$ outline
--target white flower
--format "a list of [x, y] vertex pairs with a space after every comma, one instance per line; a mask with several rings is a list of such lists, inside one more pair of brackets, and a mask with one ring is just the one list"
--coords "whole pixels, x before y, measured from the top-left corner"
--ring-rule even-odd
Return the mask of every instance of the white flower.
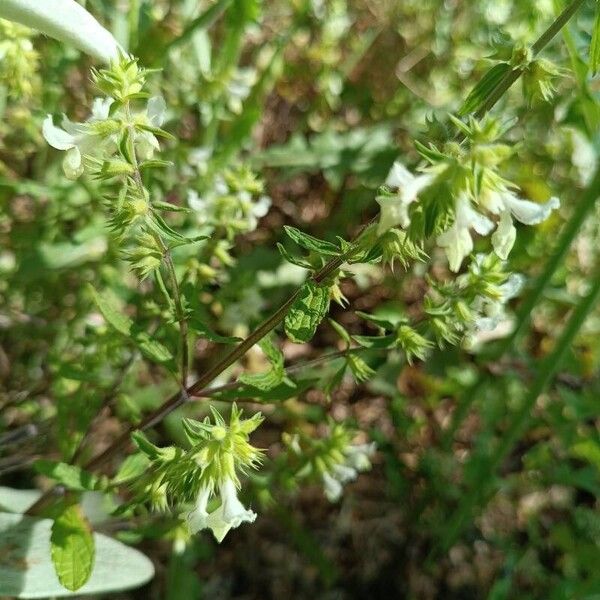
[[406, 229], [410, 223], [408, 212], [410, 204], [416, 201], [419, 193], [425, 188], [431, 184], [434, 179], [433, 174], [424, 174], [416, 176], [409, 172], [400, 162], [396, 161], [386, 179], [386, 185], [396, 190], [396, 194], [378, 196], [376, 199], [381, 208], [380, 220], [377, 232], [379, 236], [397, 224]]
[[249, 232], [255, 230], [258, 224], [258, 220], [267, 214], [271, 205], [271, 199], [265, 195], [260, 196], [257, 201], [252, 202], [250, 195], [246, 192], [247, 196], [242, 198], [243, 190], [239, 195], [241, 204], [245, 210], [247, 218], [247, 228]]
[[349, 445], [343, 450], [344, 462], [334, 464], [329, 470], [322, 473], [321, 477], [323, 482], [325, 494], [329, 501], [334, 502], [338, 500], [341, 496], [344, 484], [356, 479], [359, 472], [369, 470], [371, 467], [370, 457], [374, 454], [376, 447], [374, 443], [369, 444]]
[[455, 220], [452, 226], [438, 237], [437, 241], [439, 245], [445, 249], [449, 264], [451, 270], [455, 272], [459, 270], [463, 260], [473, 250], [473, 242], [470, 231], [471, 228], [481, 235], [485, 235], [489, 233], [493, 227], [493, 222], [473, 209], [469, 199], [466, 194], [462, 194], [457, 198], [455, 206]]
[[360, 472], [369, 470], [371, 467], [370, 457], [375, 453], [376, 448], [376, 444], [374, 442], [367, 444], [362, 444], [350, 446], [346, 449], [346, 459], [348, 464], [355, 469]]
[[541, 204], [518, 198], [514, 192], [507, 188], [502, 188], [488, 196], [486, 203], [489, 210], [496, 214], [500, 213], [500, 220], [496, 231], [492, 237], [492, 244], [496, 253], [501, 259], [506, 260], [514, 244], [516, 237], [516, 230], [513, 223], [513, 218], [526, 225], [536, 225], [546, 220], [550, 215], [552, 211], [560, 206], [559, 198], [551, 197], [546, 203]]
[[324, 491], [327, 498], [330, 502], [336, 502], [341, 496], [343, 488], [341, 482], [328, 473], [326, 472], [322, 474], [322, 478], [324, 486]]
[[[68, 179], [77, 179], [83, 172], [83, 156], [88, 155], [94, 155], [106, 157], [116, 152], [118, 144], [118, 134], [101, 135], [93, 125], [109, 118], [110, 108], [114, 100], [110, 98], [96, 98], [93, 103], [91, 115], [85, 123], [73, 123], [63, 114], [62, 128], [55, 126], [51, 115], [47, 116], [43, 123], [42, 132], [48, 144], [55, 148], [66, 152], [63, 162], [63, 169]], [[162, 97], [157, 96], [149, 99], [146, 112], [140, 113], [135, 116], [135, 122], [153, 127], [160, 127], [163, 122], [166, 110], [166, 104]], [[159, 147], [158, 139], [151, 131], [136, 129], [135, 136], [135, 147], [140, 159], [148, 161]]]
[[237, 528], [244, 522], [253, 523], [257, 515], [251, 510], [246, 509], [238, 499], [235, 483], [232, 479], [226, 478], [219, 487], [219, 492], [221, 499], [221, 505], [211, 513], [207, 513], [207, 506], [211, 493], [209, 487], [204, 487], [200, 490], [197, 500], [195, 509], [188, 514], [187, 518], [191, 533], [195, 533], [206, 528], [211, 529], [216, 540], [220, 543], [231, 529]]
[[91, 116], [85, 124], [73, 123], [64, 115], [62, 122], [62, 128], [56, 127], [53, 122], [52, 116], [48, 115], [44, 121], [42, 129], [43, 135], [49, 145], [59, 150], [65, 150], [66, 154], [62, 164], [66, 176], [71, 179], [75, 179], [81, 175], [83, 171], [82, 156], [97, 150], [104, 145], [98, 135], [91, 130], [88, 124], [108, 118], [109, 110], [113, 100], [109, 98], [105, 99], [98, 98], [94, 100]]
[[1, 0], [0, 5], [0, 17], [26, 25], [60, 41], [70, 43], [79, 49], [107, 63], [118, 57], [119, 46], [112, 34], [99, 24], [94, 17], [79, 4], [73, 0]]
[[516, 228], [514, 227], [510, 211], [507, 210], [502, 212], [497, 228], [492, 237], [492, 245], [497, 256], [503, 260], [507, 259], [516, 239]]

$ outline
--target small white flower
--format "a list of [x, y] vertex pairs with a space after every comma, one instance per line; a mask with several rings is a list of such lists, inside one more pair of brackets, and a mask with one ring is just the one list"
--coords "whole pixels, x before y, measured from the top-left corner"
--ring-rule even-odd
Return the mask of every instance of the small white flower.
[[90, 130], [89, 124], [106, 119], [113, 100], [109, 98], [105, 99], [96, 98], [93, 103], [92, 112], [87, 122], [82, 124], [72, 122], [64, 115], [61, 128], [55, 126], [51, 115], [47, 116], [43, 123], [42, 130], [43, 135], [49, 145], [57, 149], [67, 151], [63, 162], [63, 169], [67, 178], [76, 179], [83, 173], [83, 164], [82, 159], [83, 155], [96, 151], [107, 143]]
[[187, 519], [190, 530], [193, 534], [206, 527], [206, 520], [208, 516], [207, 506], [211, 493], [210, 487], [203, 486], [199, 492], [194, 510], [190, 511], [187, 516]]
[[374, 454], [377, 446], [373, 443], [368, 444], [349, 445], [343, 450], [344, 462], [335, 464], [321, 475], [324, 487], [324, 492], [329, 501], [334, 502], [340, 498], [343, 490], [343, 485], [356, 479], [359, 473], [371, 469], [370, 457]]
[[376, 445], [373, 441], [372, 443], [354, 445], [348, 447], [346, 451], [347, 463], [348, 464], [355, 469], [360, 472], [369, 470], [371, 467], [370, 457], [376, 452]]
[[339, 480], [335, 478], [329, 473], [326, 472], [322, 474], [322, 478], [324, 486], [324, 491], [327, 498], [330, 502], [336, 502], [341, 496], [343, 488]]
[[416, 176], [411, 173], [400, 162], [396, 161], [386, 179], [386, 185], [396, 190], [395, 194], [388, 196], [378, 196], [376, 199], [381, 208], [380, 220], [377, 232], [379, 236], [398, 224], [403, 228], [407, 228], [410, 223], [408, 212], [410, 204], [416, 201], [419, 193], [425, 188], [431, 184], [435, 176], [431, 174], [423, 174]]
[[469, 199], [466, 194], [462, 194], [457, 198], [455, 206], [455, 220], [452, 226], [438, 237], [437, 241], [439, 245], [445, 249], [450, 268], [454, 273], [459, 270], [463, 260], [473, 249], [473, 241], [471, 236], [470, 229], [473, 229], [481, 235], [485, 235], [489, 233], [493, 227], [493, 222], [473, 209]]
[[238, 499], [235, 483], [232, 479], [226, 478], [219, 487], [219, 492], [221, 499], [221, 505], [211, 513], [207, 513], [207, 504], [211, 494], [210, 489], [204, 486], [200, 491], [195, 509], [188, 514], [187, 518], [191, 533], [195, 533], [206, 528], [211, 529], [216, 540], [220, 543], [231, 529], [237, 528], [244, 522], [253, 523], [257, 516], [252, 510], [246, 509]]
[[513, 223], [513, 218], [526, 225], [536, 225], [546, 220], [550, 215], [552, 211], [560, 206], [559, 198], [551, 197], [546, 203], [541, 204], [518, 198], [514, 192], [507, 188], [502, 188], [490, 194], [486, 201], [488, 209], [495, 214], [500, 214], [500, 219], [496, 231], [492, 237], [492, 244], [497, 255], [503, 260], [507, 260], [516, 238], [516, 230]]
[[516, 239], [516, 228], [514, 227], [510, 211], [506, 210], [501, 213], [500, 220], [496, 230], [492, 236], [492, 244], [495, 252], [499, 258], [505, 261], [508, 257]]

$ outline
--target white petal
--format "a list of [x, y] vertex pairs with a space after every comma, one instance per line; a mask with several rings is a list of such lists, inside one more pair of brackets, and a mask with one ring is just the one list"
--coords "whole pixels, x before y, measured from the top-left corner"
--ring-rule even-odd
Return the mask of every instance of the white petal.
[[408, 227], [410, 223], [410, 219], [408, 213], [408, 204], [401, 199], [399, 195], [393, 196], [379, 196], [375, 199], [379, 204], [381, 209], [379, 222], [377, 232], [378, 235], [382, 235], [391, 228], [399, 225], [404, 228]]
[[69, 149], [65, 154], [62, 165], [66, 177], [73, 180], [77, 179], [83, 172], [82, 157], [78, 147], [76, 146]]
[[358, 475], [356, 469], [348, 465], [336, 464], [332, 469], [334, 476], [340, 483], [344, 484], [348, 482], [356, 479]]
[[166, 113], [167, 108], [165, 100], [162, 96], [155, 96], [150, 98], [147, 105], [147, 111], [148, 117], [153, 126], [159, 127], [163, 124]]
[[188, 525], [192, 534], [193, 534], [207, 527], [206, 521], [208, 516], [207, 510], [206, 510], [208, 501], [210, 496], [210, 488], [206, 487], [202, 487], [199, 493], [194, 510], [190, 511], [187, 516]]
[[544, 204], [540, 204], [518, 198], [515, 194], [506, 194], [503, 198], [506, 208], [510, 210], [514, 217], [523, 224], [530, 225], [539, 224], [548, 218], [552, 211], [560, 206], [560, 202], [558, 198], [554, 197]]
[[81, 50], [90, 54], [105, 62], [118, 58], [119, 46], [112, 34], [99, 24], [93, 16], [74, 0], [1, 0], [0, 5], [0, 17], [17, 22], [37, 30], [60, 41], [70, 43]]
[[75, 137], [62, 129], [57, 127], [53, 123], [52, 116], [48, 115], [43, 123], [42, 130], [43, 135], [49, 145], [59, 150], [67, 150], [75, 146]]
[[523, 275], [516, 273], [512, 273], [504, 284], [500, 288], [502, 294], [502, 298], [504, 302], [505, 302], [515, 297], [519, 294], [523, 287], [525, 283], [525, 279]]
[[322, 478], [324, 485], [324, 491], [327, 498], [330, 502], [334, 502], [338, 500], [341, 496], [342, 492], [342, 484], [330, 474], [326, 472], [322, 474]]
[[395, 161], [389, 173], [385, 182], [386, 185], [393, 188], [400, 188], [410, 184], [415, 178], [415, 177], [401, 162]]
[[95, 98], [93, 102], [91, 115], [89, 120], [92, 121], [100, 120], [104, 120], [108, 119], [109, 115], [110, 108], [115, 99], [111, 98]]
[[234, 482], [227, 478], [220, 486], [220, 491], [222, 502], [221, 506], [207, 517], [206, 522], [206, 526], [212, 530], [216, 540], [220, 543], [224, 538], [230, 529], [239, 527], [243, 522], [247, 522], [251, 523], [255, 521], [257, 515], [252, 511], [245, 508], [241, 503], [237, 497], [237, 493]]
[[502, 214], [496, 230], [492, 236], [492, 244], [495, 252], [499, 258], [505, 261], [508, 257], [516, 239], [516, 230], [514, 226], [510, 212], [506, 209]]
[[451, 271], [456, 272], [459, 270], [463, 260], [473, 250], [473, 242], [468, 227], [461, 227], [456, 221], [453, 226], [437, 238], [437, 243], [445, 249]]
[[347, 464], [358, 471], [365, 471], [371, 468], [370, 458], [374, 453], [376, 449], [376, 443], [369, 443], [371, 444], [366, 444], [350, 446], [345, 450]]
[[430, 185], [434, 181], [434, 176], [430, 174], [423, 174], [412, 178], [413, 180], [404, 186], [399, 188], [400, 193], [404, 201], [409, 204], [417, 200], [417, 197], [422, 190]]
[[471, 226], [478, 234], [483, 235], [487, 235], [494, 228], [494, 223], [489, 219], [483, 215], [472, 209], [470, 209], [469, 217]]
[[271, 199], [267, 196], [262, 195], [253, 205], [252, 208], [252, 213], [256, 218], [261, 218], [267, 214], [270, 208], [271, 204]]

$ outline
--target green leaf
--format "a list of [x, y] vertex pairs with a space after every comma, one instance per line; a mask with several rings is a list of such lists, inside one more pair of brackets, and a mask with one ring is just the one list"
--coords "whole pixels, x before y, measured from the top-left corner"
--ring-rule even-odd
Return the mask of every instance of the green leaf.
[[173, 361], [173, 355], [164, 345], [150, 337], [150, 335], [145, 332], [136, 331], [133, 322], [130, 318], [119, 311], [115, 304], [115, 299], [107, 291], [100, 293], [89, 284], [88, 288], [98, 308], [108, 323], [118, 332], [135, 342], [139, 348], [146, 357], [159, 363], [168, 363]]
[[342, 339], [349, 346], [351, 343], [351, 338], [349, 334], [344, 327], [331, 318], [328, 319], [330, 324]]
[[59, 581], [68, 590], [75, 591], [82, 587], [90, 578], [95, 558], [95, 546], [92, 531], [78, 504], [72, 504], [65, 507], [53, 523], [50, 540], [51, 544], [51, 555]]
[[[0, 597], [23, 598], [47, 598], [74, 597], [73, 592], [68, 591], [59, 583], [49, 550], [51, 546], [50, 538], [53, 520], [33, 518], [20, 514], [0, 513], [0, 555], [8, 559], [0, 561]], [[78, 592], [77, 598], [82, 594], [102, 595], [140, 586], [152, 578], [154, 571], [152, 563], [138, 551], [103, 535], [94, 533], [96, 558], [90, 579]]]
[[105, 483], [98, 477], [85, 471], [79, 467], [60, 462], [50, 460], [40, 459], [35, 462], [33, 466], [37, 472], [54, 480], [72, 490], [79, 491], [93, 491], [103, 489]]
[[299, 343], [304, 343], [309, 341], [313, 336], [317, 327], [326, 315], [329, 309], [330, 301], [330, 289], [326, 286], [319, 286], [311, 280], [305, 283], [302, 288], [298, 297], [292, 306], [285, 319], [285, 331], [290, 340]]
[[396, 335], [380, 336], [370, 336], [356, 335], [352, 338], [361, 346], [367, 348], [371, 348], [375, 349], [380, 348], [389, 348], [395, 345], [396, 341]]
[[273, 343], [271, 337], [266, 337], [258, 343], [265, 354], [271, 365], [271, 369], [265, 373], [249, 374], [242, 374], [239, 379], [242, 383], [263, 391], [267, 391], [272, 389], [279, 385], [284, 379], [284, 358], [282, 353]]
[[590, 48], [590, 69], [593, 75], [597, 74], [600, 64], [600, 3], [596, 1], [595, 19]]
[[296, 266], [307, 269], [312, 269], [313, 267], [310, 262], [302, 258], [296, 257], [289, 253], [281, 243], [277, 243], [277, 247], [280, 253], [285, 260], [290, 263]]
[[111, 483], [118, 485], [136, 478], [142, 475], [147, 469], [150, 463], [148, 458], [145, 454], [138, 452], [127, 457], [120, 466], [118, 471], [114, 477]]
[[481, 107], [498, 84], [512, 68], [507, 62], [502, 62], [491, 67], [470, 92], [465, 101], [458, 112], [458, 116], [464, 116], [477, 111]]
[[389, 310], [382, 314], [371, 314], [360, 311], [356, 311], [357, 316], [358, 316], [385, 330], [390, 331], [395, 330], [398, 326], [407, 322], [407, 320], [403, 313], [393, 310]]
[[107, 292], [101, 293], [97, 292], [93, 286], [89, 283], [88, 288], [92, 296], [95, 303], [105, 319], [114, 329], [123, 335], [129, 337], [131, 336], [131, 330], [134, 322], [128, 317], [122, 314], [116, 307], [113, 298], [110, 298]]
[[188, 317], [188, 324], [191, 330], [201, 337], [217, 343], [228, 344], [232, 344], [241, 341], [240, 338], [232, 336], [223, 336], [215, 332], [199, 318], [195, 316]]
[[315, 252], [319, 254], [330, 256], [338, 256], [343, 252], [335, 244], [319, 239], [305, 233], [294, 227], [288, 226], [284, 226], [285, 231], [288, 236], [300, 246], [307, 250]]
[[153, 339], [146, 332], [139, 332], [133, 338], [142, 352], [146, 357], [159, 363], [167, 363], [173, 360], [173, 355], [163, 344]]
[[171, 248], [194, 243], [207, 239], [208, 236], [203, 235], [190, 238], [179, 233], [170, 227], [158, 213], [154, 213], [151, 218], [147, 219], [147, 223], [150, 228], [160, 235], [161, 235], [171, 242]]

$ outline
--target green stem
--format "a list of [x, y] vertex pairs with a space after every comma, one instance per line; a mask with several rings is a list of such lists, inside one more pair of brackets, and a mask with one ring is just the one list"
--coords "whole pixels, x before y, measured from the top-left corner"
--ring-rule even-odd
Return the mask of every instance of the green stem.
[[[585, 0], [573, 0], [559, 15], [553, 22], [531, 47], [532, 53], [535, 58], [552, 40], [568, 22], [585, 2]], [[476, 118], [480, 119], [490, 110], [491, 110], [504, 94], [520, 77], [525, 70], [521, 67], [517, 67], [508, 72], [504, 76], [490, 93], [484, 103], [475, 114]]]
[[[240, 359], [251, 348], [278, 325], [282, 322], [289, 310], [300, 294], [302, 288], [298, 288], [279, 309], [210, 369], [199, 378], [194, 384], [171, 397], [157, 409], [148, 415], [136, 426], [131, 426], [118, 437], [109, 447], [86, 464], [85, 468], [89, 470], [96, 470], [108, 461], [129, 442], [131, 433], [136, 430], [145, 430], [155, 425], [161, 421], [169, 414], [187, 402], [191, 396], [201, 396], [208, 385], [230, 366]], [[320, 284], [336, 270], [357, 251], [359, 241], [371, 222], [360, 233], [345, 253], [332, 259], [318, 272], [311, 278], [315, 283]]]

